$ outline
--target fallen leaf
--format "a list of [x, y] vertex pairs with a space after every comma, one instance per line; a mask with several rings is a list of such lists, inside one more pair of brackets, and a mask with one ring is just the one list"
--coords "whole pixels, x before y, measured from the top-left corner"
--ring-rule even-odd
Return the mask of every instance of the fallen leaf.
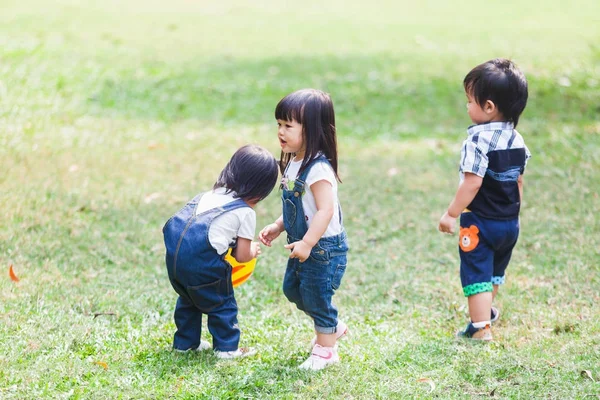
[[419, 378], [418, 380], [417, 378], [417, 382], [424, 382], [429, 384], [430, 386], [430, 392], [434, 391], [436, 386], [435, 385], [435, 384], [431, 379], [427, 378]]
[[100, 366], [105, 370], [109, 369], [108, 368], [108, 366], [106, 362], [100, 361], [95, 361], [94, 364], [96, 364]]
[[592, 380], [594, 383], [595, 381], [595, 380], [592, 375], [590, 370], [582, 370], [580, 374], [583, 378], [586, 378]]
[[16, 275], [14, 272], [12, 263], [9, 268], [9, 275], [12, 281], [17, 282], [21, 281], [20, 280]]

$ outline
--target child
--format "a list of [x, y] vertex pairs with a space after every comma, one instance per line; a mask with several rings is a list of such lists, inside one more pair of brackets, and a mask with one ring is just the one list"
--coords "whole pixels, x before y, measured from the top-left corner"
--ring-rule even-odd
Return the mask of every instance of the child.
[[213, 338], [213, 348], [218, 358], [233, 358], [246, 356], [256, 353], [252, 348], [238, 348], [240, 333], [237, 323], [237, 305], [234, 295], [231, 277], [231, 265], [223, 259], [229, 247], [234, 247], [234, 256], [240, 262], [246, 262], [260, 254], [259, 244], [253, 241], [256, 224], [256, 215], [253, 209], [257, 203], [268, 196], [276, 184], [278, 175], [277, 161], [268, 151], [258, 146], [248, 145], [237, 150], [220, 174], [211, 192], [198, 195], [168, 221], [163, 228], [166, 251], [166, 262], [169, 279], [174, 289], [179, 295], [174, 314], [177, 330], [174, 336], [173, 348], [178, 351], [210, 349], [210, 343], [200, 340], [203, 314], [207, 314], [207, 326]]
[[285, 230], [288, 244], [285, 248], [291, 250], [283, 283], [283, 291], [287, 298], [313, 319], [316, 334], [311, 355], [299, 368], [317, 370], [339, 361], [336, 344], [337, 340], [348, 332], [346, 325], [337, 319], [338, 313], [331, 301], [334, 293], [339, 287], [346, 268], [346, 258], [348, 243], [342, 221], [342, 214], [337, 195], [337, 148], [334, 110], [330, 96], [322, 91], [311, 89], [303, 89], [290, 94], [282, 99], [276, 107], [275, 115], [278, 125], [278, 136], [281, 148], [280, 168], [283, 175], [282, 187], [283, 214], [273, 223], [265, 227], [259, 234], [260, 241], [267, 246]]
[[486, 341], [492, 340], [491, 323], [498, 319], [500, 311], [491, 306], [500, 285], [504, 283], [506, 269], [519, 234], [519, 214], [522, 198], [524, 170], [530, 155], [522, 137], [515, 129], [520, 116], [526, 105], [528, 94], [527, 82], [523, 74], [511, 61], [504, 59], [494, 59], [477, 66], [466, 75], [463, 83], [468, 101], [467, 112], [474, 124], [468, 128], [468, 136], [462, 147], [460, 169], [460, 184], [454, 199], [440, 220], [438, 229], [442, 232], [453, 234], [456, 220], [460, 214], [459, 251], [461, 261], [460, 272], [464, 295], [468, 298], [468, 304], [471, 321], [457, 336]]

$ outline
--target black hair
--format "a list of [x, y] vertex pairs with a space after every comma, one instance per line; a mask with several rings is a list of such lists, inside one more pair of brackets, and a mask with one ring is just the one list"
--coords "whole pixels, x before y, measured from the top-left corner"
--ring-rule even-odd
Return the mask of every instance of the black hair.
[[270, 152], [261, 146], [253, 145], [245, 145], [236, 151], [220, 174], [213, 187], [215, 189], [222, 187], [227, 188], [227, 193], [231, 192], [235, 192], [235, 197], [250, 201], [258, 202], [266, 198], [274, 188], [277, 182], [278, 176], [278, 168], [277, 161]]
[[[316, 158], [318, 153], [322, 152], [332, 166], [337, 180], [341, 182], [337, 172], [338, 164], [334, 106], [330, 95], [322, 91], [314, 89], [302, 89], [285, 96], [277, 105], [275, 111], [275, 119], [289, 121], [293, 120], [302, 125], [302, 134], [305, 147], [305, 154], [298, 173], [301, 174], [312, 160]], [[280, 168], [282, 175], [294, 154], [281, 152]]]
[[478, 65], [469, 72], [464, 79], [463, 83], [465, 91], [475, 99], [479, 105], [483, 108], [487, 100], [492, 101], [507, 121], [513, 122], [516, 128], [520, 116], [525, 108], [528, 97], [528, 87], [526, 79], [524, 75], [513, 62], [507, 59], [497, 58]]

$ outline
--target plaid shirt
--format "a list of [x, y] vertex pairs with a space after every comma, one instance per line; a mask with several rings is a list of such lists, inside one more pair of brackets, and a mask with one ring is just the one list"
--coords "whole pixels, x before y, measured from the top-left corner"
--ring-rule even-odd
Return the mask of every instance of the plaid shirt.
[[509, 219], [518, 217], [520, 206], [520, 198], [518, 190], [517, 180], [524, 172], [527, 161], [531, 155], [525, 144], [522, 136], [514, 129], [514, 125], [509, 122], [491, 122], [486, 124], [474, 125], [468, 128], [468, 137], [463, 143], [460, 166], [460, 182], [464, 180], [464, 173], [472, 173], [483, 178], [482, 186], [472, 203], [467, 207], [472, 211], [484, 217], [495, 219]]

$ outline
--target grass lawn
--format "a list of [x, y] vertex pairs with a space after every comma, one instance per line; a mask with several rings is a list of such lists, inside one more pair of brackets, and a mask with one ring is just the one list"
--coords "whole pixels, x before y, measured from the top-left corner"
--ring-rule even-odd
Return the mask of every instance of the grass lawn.
[[[1, 0], [0, 25], [0, 399], [74, 398], [79, 399], [239, 399], [553, 398], [600, 398], [600, 48], [598, 44], [599, 1], [505, 1], [501, 3], [425, 1], [232, 2], [148, 1]], [[312, 329], [311, 321], [287, 302], [280, 288], [287, 257], [283, 239], [264, 251], [253, 277], [236, 291], [243, 345], [256, 346], [260, 355], [246, 360], [219, 361], [209, 352], [182, 355], [170, 352], [176, 295], [169, 285], [163, 260], [162, 225], [189, 197], [210, 187], [234, 150], [245, 143], [258, 143], [279, 154], [273, 110], [280, 97], [305, 86], [330, 91], [336, 108], [340, 148], [341, 197], [351, 246], [348, 269], [335, 300], [352, 333], [340, 346], [342, 364], [318, 373], [301, 372], [296, 366], [308, 355]], [[518, 126], [533, 154], [526, 173], [520, 239], [496, 304], [503, 312], [494, 329], [495, 341], [484, 346], [455, 340], [453, 334], [467, 322], [466, 302], [459, 283], [457, 239], [437, 233], [437, 223], [457, 187], [459, 150], [469, 124], [461, 80], [474, 65], [495, 57], [512, 57], [528, 76], [531, 98]], [[257, 207], [259, 229], [282, 212], [277, 190]], [[10, 264], [20, 281], [9, 279]]]

